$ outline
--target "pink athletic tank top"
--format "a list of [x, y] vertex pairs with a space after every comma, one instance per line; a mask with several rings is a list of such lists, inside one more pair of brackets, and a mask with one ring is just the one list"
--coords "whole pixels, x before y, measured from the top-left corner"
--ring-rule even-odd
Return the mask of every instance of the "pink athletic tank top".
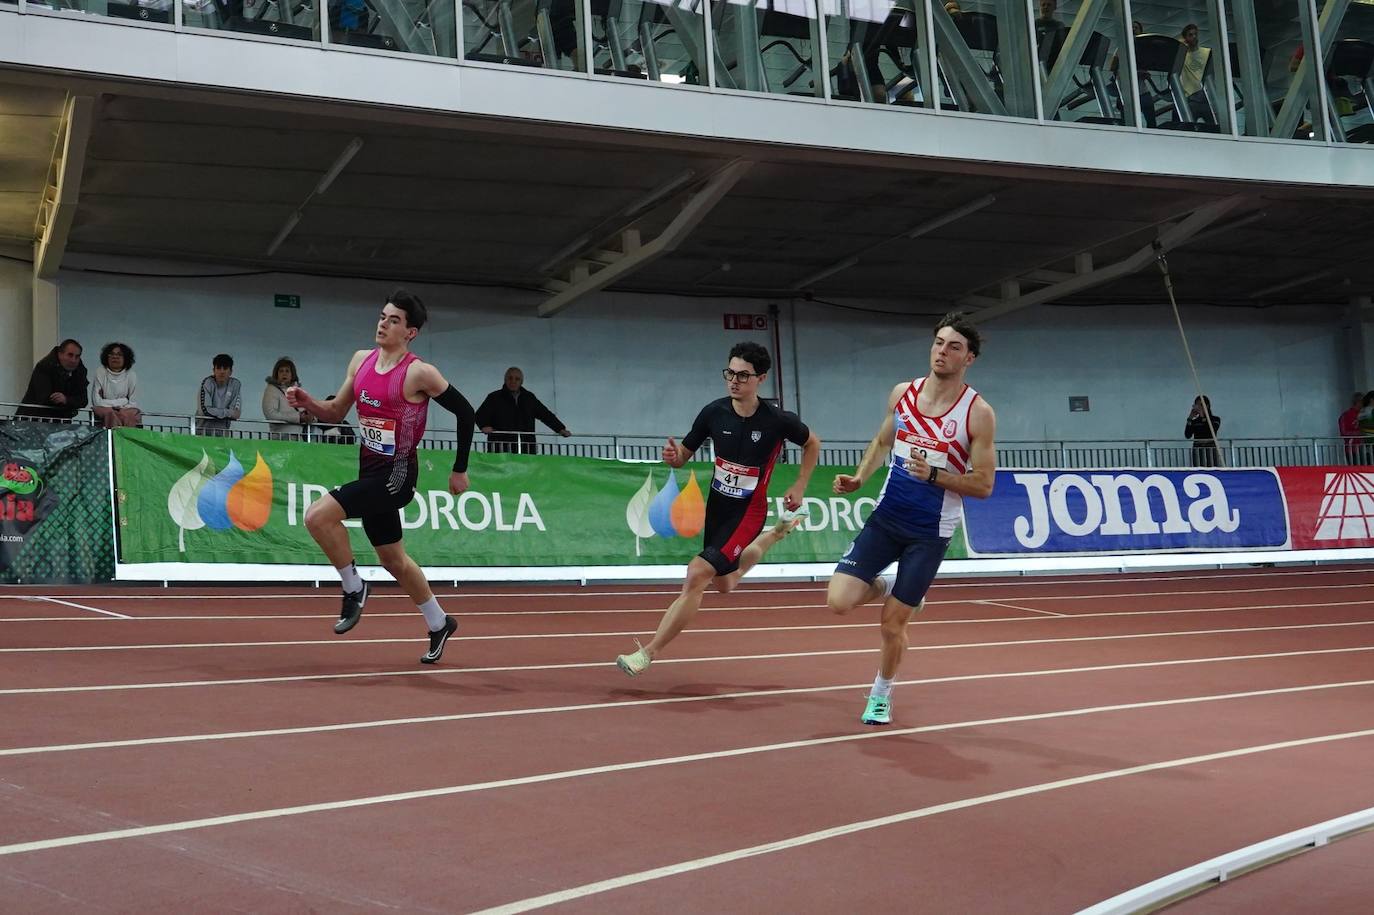
[[354, 377], [356, 406], [360, 427], [360, 468], [365, 471], [381, 472], [389, 470], [399, 486], [415, 462], [415, 451], [425, 431], [429, 400], [411, 404], [404, 396], [404, 385], [409, 365], [418, 358], [414, 353], [407, 353], [398, 364], [385, 373], [375, 371], [380, 350], [373, 350], [365, 359]]

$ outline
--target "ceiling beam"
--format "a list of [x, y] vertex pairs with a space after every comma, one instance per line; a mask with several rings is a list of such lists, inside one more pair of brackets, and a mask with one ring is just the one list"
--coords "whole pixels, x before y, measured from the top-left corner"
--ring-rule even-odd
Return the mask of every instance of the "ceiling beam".
[[[1143, 247], [1122, 260], [1040, 288], [1032, 292], [1005, 297], [993, 306], [975, 312], [970, 316], [977, 322], [988, 321], [1033, 305], [1056, 300], [1100, 286], [1136, 272], [1150, 265], [1158, 255], [1178, 247], [1190, 240], [1245, 201], [1244, 195], [1235, 195], [1215, 201], [1197, 209], [1178, 222], [1159, 232], [1157, 242]], [[987, 301], [985, 297], [968, 297], [961, 301], [966, 305], [973, 306]]]
[[[736, 159], [720, 169], [687, 199], [681, 210], [657, 237], [648, 243], [639, 244], [638, 232], [630, 228], [622, 232], [622, 239], [629, 243], [622, 244], [622, 252], [609, 265], [599, 260], [581, 259], [575, 262], [567, 279], [568, 285], [539, 306], [539, 317], [551, 317], [581, 297], [604, 288], [663, 255], [676, 249], [746, 173], [753, 163], [743, 159]], [[598, 245], [598, 254], [615, 254], [602, 249]]]
[[89, 96], [70, 95], [66, 100], [35, 225], [33, 266], [35, 279], [53, 279], [60, 268], [76, 210], [92, 124], [95, 100]]

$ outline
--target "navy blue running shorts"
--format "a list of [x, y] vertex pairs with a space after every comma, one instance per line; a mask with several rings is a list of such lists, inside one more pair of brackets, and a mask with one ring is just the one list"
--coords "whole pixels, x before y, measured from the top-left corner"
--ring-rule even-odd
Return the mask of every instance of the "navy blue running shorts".
[[950, 538], [930, 537], [897, 537], [880, 522], [870, 518], [838, 563], [835, 572], [852, 576], [869, 583], [895, 560], [898, 564], [896, 579], [892, 594], [899, 602], [915, 608], [925, 596], [949, 547]]

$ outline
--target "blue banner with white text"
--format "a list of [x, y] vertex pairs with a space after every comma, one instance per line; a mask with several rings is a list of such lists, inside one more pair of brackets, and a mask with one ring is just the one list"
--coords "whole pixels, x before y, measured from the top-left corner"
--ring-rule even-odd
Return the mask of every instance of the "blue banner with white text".
[[1206, 469], [1168, 470], [998, 470], [993, 494], [985, 500], [964, 498], [964, 521], [970, 556], [1282, 549], [1290, 547], [1287, 505], [1277, 474], [1271, 469]]

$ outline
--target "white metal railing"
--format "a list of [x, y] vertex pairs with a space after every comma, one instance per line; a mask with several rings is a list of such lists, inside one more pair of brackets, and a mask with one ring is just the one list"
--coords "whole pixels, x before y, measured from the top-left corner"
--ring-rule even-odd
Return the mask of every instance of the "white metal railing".
[[[1339, 437], [1292, 437], [1288, 438], [1220, 439], [1214, 457], [1211, 449], [1199, 449], [1191, 441], [1171, 439], [1009, 441], [997, 444], [998, 467], [1006, 469], [1170, 468], [1219, 465], [1231, 467], [1300, 466], [1357, 464], [1374, 466], [1374, 440], [1346, 440]], [[495, 431], [492, 435], [518, 437], [534, 444], [532, 453], [633, 461], [658, 461], [669, 433], [610, 433], [576, 434], [566, 438], [551, 432]], [[270, 428], [275, 424], [260, 420], [233, 420], [229, 429], [204, 430], [200, 424], [207, 418], [181, 414], [143, 413], [142, 427], [151, 430], [251, 440], [339, 441], [322, 433], [320, 424], [305, 425], [300, 433], [283, 434]], [[832, 440], [823, 442], [821, 464], [839, 466], [857, 465], [869, 441]], [[455, 429], [429, 428], [421, 445], [451, 451], [457, 442]], [[511, 453], [519, 447], [515, 443], [492, 442], [480, 433], [474, 438], [474, 452]], [[24, 419], [30, 421], [97, 423], [88, 407], [71, 420]], [[782, 458], [785, 463], [800, 462], [800, 448], [789, 444]], [[17, 404], [0, 403], [0, 421], [12, 421]], [[709, 440], [697, 456], [701, 460], [715, 459]], [[356, 440], [356, 432], [345, 422], [348, 438]]]

